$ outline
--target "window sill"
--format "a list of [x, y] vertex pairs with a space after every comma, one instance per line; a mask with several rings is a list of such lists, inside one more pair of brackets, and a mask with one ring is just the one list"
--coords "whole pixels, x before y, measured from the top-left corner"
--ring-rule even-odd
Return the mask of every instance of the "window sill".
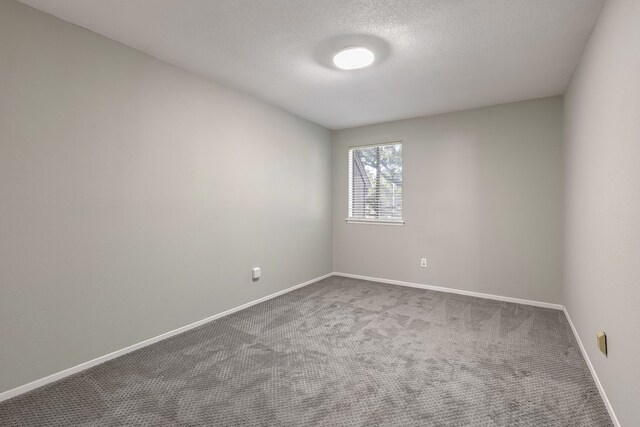
[[345, 220], [347, 223], [360, 224], [381, 225], [402, 226], [405, 224], [405, 220], [378, 220], [370, 219], [372, 220], [364, 219], [356, 219], [348, 218]]

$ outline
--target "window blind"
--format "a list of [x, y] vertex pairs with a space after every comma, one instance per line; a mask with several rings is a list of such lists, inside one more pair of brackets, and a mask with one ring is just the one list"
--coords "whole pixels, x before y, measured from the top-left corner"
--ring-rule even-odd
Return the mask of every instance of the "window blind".
[[402, 209], [403, 205], [402, 154], [402, 144], [398, 142], [375, 145], [349, 148], [349, 155], [348, 221], [403, 223]]

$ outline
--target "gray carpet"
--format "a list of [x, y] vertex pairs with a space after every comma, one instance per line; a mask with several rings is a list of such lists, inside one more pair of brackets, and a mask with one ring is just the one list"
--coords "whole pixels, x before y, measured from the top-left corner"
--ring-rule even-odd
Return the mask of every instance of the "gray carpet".
[[119, 425], [171, 426], [608, 426], [612, 424], [564, 316], [560, 311], [343, 278], [332, 277], [218, 320], [0, 404], [0, 426]]

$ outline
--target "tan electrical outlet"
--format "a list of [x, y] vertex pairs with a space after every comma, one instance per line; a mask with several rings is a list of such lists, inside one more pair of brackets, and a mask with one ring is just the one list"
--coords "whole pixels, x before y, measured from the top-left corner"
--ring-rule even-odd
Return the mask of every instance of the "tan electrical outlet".
[[603, 354], [607, 355], [607, 340], [606, 335], [604, 331], [598, 331], [596, 335], [597, 337], [597, 343], [600, 350]]

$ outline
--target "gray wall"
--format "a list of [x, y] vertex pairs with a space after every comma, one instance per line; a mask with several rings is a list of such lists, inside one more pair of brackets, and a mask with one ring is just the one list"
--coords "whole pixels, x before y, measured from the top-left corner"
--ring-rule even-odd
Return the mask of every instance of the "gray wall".
[[[331, 144], [329, 131], [253, 99], [211, 83], [117, 43], [13, 1], [0, 2], [0, 392], [28, 382], [324, 274], [331, 271]], [[256, 284], [250, 280], [252, 266], [261, 265], [264, 277]]]
[[[640, 2], [636, 0], [609, 0], [606, 4], [579, 66], [570, 85], [565, 101], [566, 160], [566, 245], [565, 256], [566, 276], [564, 302], [609, 399], [622, 425], [638, 425], [640, 418], [640, 368], [638, 363], [640, 355]], [[608, 359], [596, 347], [595, 334], [598, 329], [606, 330], [610, 350]]]
[[[333, 133], [334, 245], [334, 271], [555, 303], [561, 303], [562, 265], [562, 190], [563, 186], [562, 131], [562, 98], [549, 98], [337, 131]], [[347, 223], [348, 146], [403, 140], [405, 226], [389, 226]], [[420, 268], [420, 259], [427, 257], [428, 268]]]

